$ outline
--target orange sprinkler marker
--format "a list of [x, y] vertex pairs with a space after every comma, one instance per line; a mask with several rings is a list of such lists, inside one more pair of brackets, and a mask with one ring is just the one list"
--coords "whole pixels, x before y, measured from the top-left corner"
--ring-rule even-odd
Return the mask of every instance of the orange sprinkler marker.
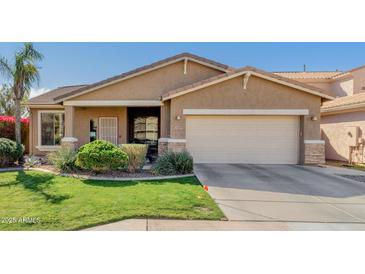
[[205, 185], [203, 186], [205, 191], [208, 191], [208, 185]]

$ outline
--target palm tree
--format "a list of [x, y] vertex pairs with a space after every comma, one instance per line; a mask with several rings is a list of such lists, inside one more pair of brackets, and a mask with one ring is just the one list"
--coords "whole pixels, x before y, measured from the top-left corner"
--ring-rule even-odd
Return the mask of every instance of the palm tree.
[[39, 73], [39, 69], [36, 64], [36, 62], [41, 61], [43, 57], [41, 53], [40, 53], [34, 48], [32, 43], [24, 43], [23, 48], [15, 53], [14, 60], [10, 63], [5, 57], [0, 57], [0, 73], [1, 73], [10, 80], [10, 85], [12, 90], [12, 94], [15, 105], [15, 117], [16, 121], [15, 128], [15, 135], [17, 144], [21, 144], [21, 103], [24, 97], [30, 90], [33, 84], [39, 84], [40, 77]]

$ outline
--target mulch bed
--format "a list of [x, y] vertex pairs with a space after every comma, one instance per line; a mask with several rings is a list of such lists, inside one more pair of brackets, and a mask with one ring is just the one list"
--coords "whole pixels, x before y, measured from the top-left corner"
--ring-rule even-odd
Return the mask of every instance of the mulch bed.
[[[82, 170], [78, 170], [69, 174], [72, 175], [94, 176], [106, 177], [115, 178], [119, 177], [122, 178], [137, 178], [152, 177], [156, 177], [160, 175], [158, 175], [153, 174], [148, 170], [142, 170], [134, 173], [130, 173], [122, 170], [112, 171], [106, 171], [98, 173]], [[51, 171], [52, 172], [58, 172], [53, 165], [49, 165], [44, 164], [38, 167], [40, 168]]]

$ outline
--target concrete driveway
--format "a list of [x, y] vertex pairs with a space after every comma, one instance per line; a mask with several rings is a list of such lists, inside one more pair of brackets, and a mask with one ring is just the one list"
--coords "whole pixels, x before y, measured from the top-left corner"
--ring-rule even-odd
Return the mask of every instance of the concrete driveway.
[[365, 223], [365, 172], [341, 168], [329, 167], [325, 168], [294, 165], [257, 165], [235, 164], [196, 164], [194, 168], [197, 176], [203, 185], [209, 185], [209, 193], [215, 200], [230, 221], [270, 221], [326, 223]]

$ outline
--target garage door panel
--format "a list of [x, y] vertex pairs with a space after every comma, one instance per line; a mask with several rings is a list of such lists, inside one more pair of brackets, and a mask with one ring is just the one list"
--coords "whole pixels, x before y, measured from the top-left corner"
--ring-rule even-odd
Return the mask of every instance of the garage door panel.
[[187, 148], [193, 156], [196, 163], [247, 163], [270, 164], [295, 164], [298, 162], [299, 148], [299, 118], [296, 116], [188, 116], [186, 120], [186, 132]]

